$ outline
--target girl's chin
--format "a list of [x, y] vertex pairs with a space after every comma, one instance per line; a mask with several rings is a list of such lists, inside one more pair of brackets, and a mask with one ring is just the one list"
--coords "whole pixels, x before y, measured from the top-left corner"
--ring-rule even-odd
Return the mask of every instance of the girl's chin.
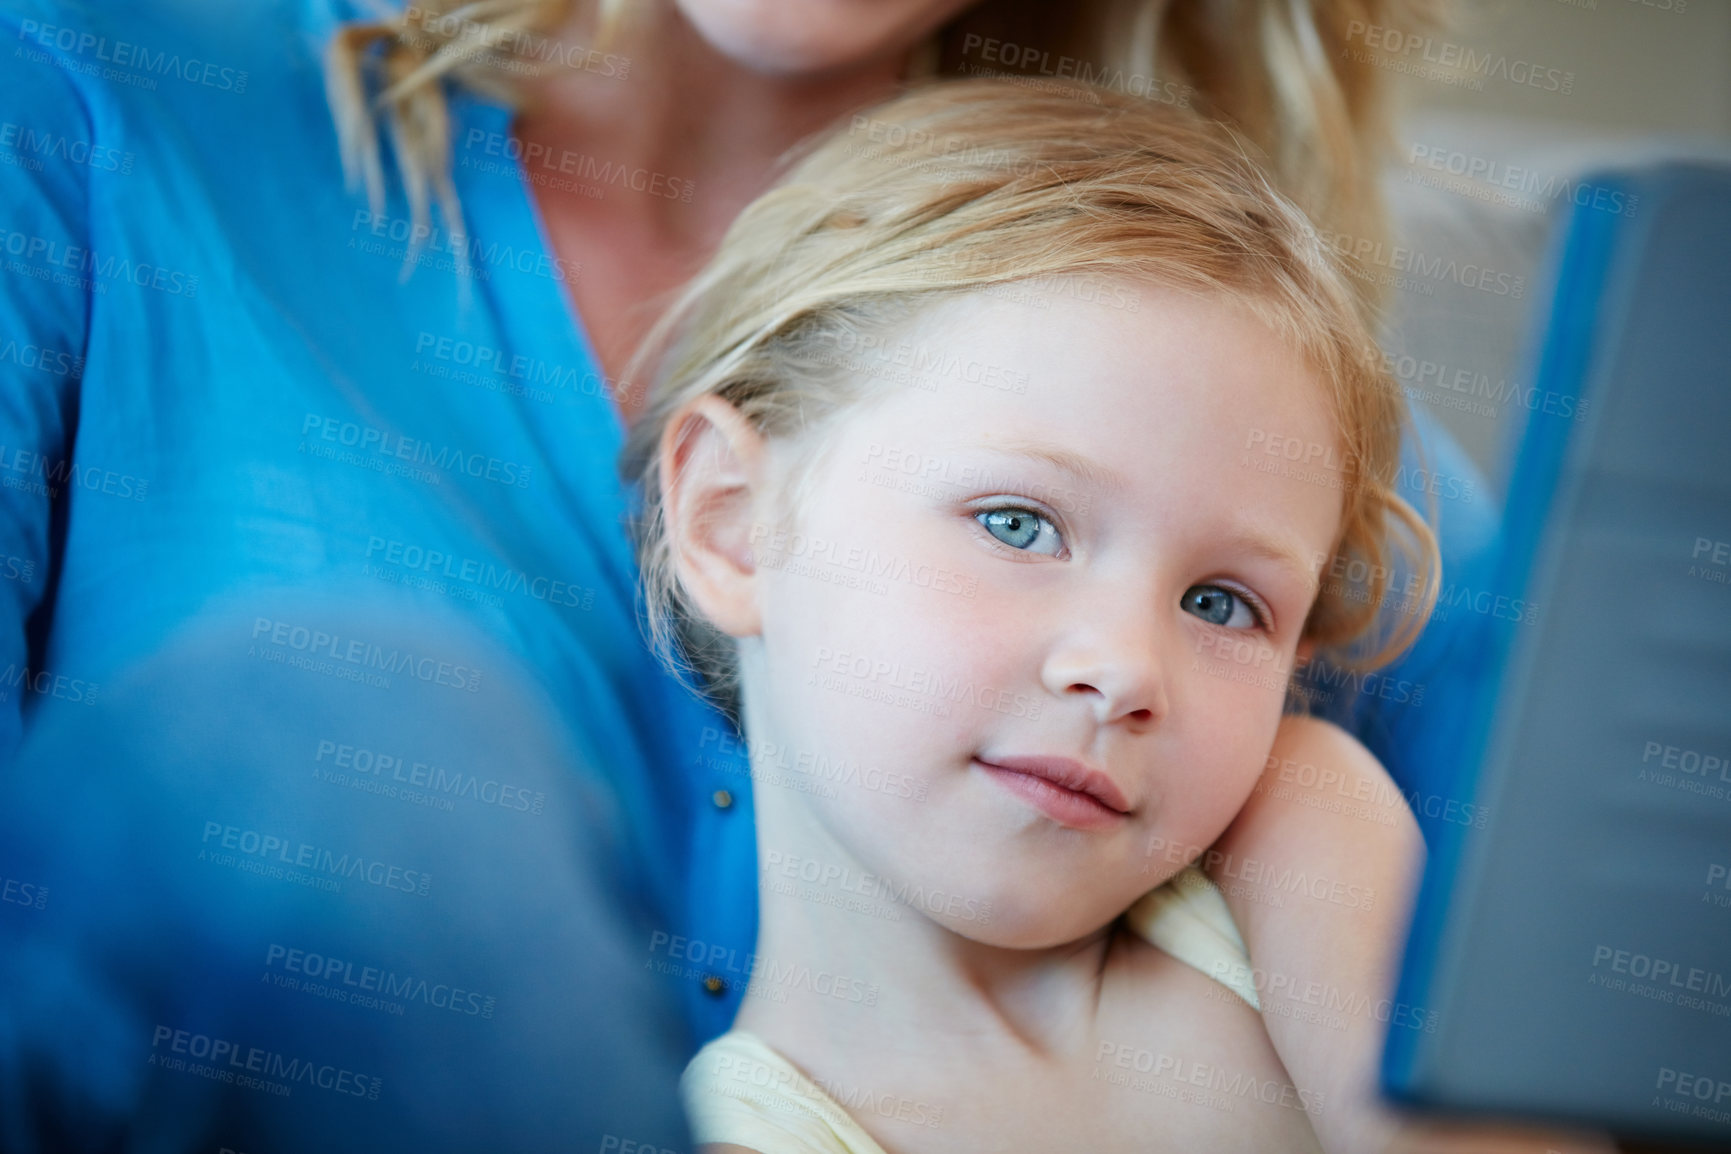
[[1052, 918], [1052, 908], [1017, 910], [1014, 906], [993, 902], [988, 915], [973, 918], [944, 916], [938, 913], [927, 913], [930, 919], [959, 936], [984, 946], [1009, 950], [1039, 950], [1074, 944], [1107, 929], [1116, 919], [1115, 915], [1080, 923], [1072, 916], [1059, 923]]

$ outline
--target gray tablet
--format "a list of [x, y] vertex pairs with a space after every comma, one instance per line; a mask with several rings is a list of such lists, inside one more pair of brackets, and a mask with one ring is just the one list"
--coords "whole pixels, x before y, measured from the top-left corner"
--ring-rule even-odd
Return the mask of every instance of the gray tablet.
[[1399, 1000], [1436, 1011], [1426, 1029], [1391, 1028], [1383, 1057], [1384, 1088], [1401, 1101], [1437, 1109], [1585, 1123], [1615, 1132], [1731, 1148], [1731, 170], [1673, 164], [1586, 181], [1639, 197], [1636, 215], [1579, 205], [1561, 235], [1532, 387], [1559, 403], [1533, 408], [1511, 479], [1499, 589], [1538, 607], [1531, 620], [1500, 623], [1498, 672], [1467, 717], [1479, 763], [1474, 801], [1490, 818], [1432, 848], [1403, 967]]

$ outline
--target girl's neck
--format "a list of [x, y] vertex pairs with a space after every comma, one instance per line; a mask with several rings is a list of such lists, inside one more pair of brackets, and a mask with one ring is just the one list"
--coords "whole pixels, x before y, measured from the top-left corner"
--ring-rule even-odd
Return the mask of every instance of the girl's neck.
[[891, 882], [877, 878], [817, 821], [803, 794], [776, 783], [790, 775], [783, 766], [764, 764], [764, 751], [775, 748], [769, 727], [751, 725], [761, 909], [754, 975], [735, 1027], [753, 1032], [817, 1077], [865, 1082], [872, 1072], [906, 1067], [911, 1052], [938, 1067], [975, 1053], [995, 1066], [1016, 1052], [1038, 1059], [1086, 1047], [1113, 934], [1110, 926], [1080, 941], [1043, 949], [1010, 949], [982, 944], [937, 922], [920, 901], [940, 902], [964, 925], [988, 925], [990, 914], [968, 895], [934, 895], [915, 880]]

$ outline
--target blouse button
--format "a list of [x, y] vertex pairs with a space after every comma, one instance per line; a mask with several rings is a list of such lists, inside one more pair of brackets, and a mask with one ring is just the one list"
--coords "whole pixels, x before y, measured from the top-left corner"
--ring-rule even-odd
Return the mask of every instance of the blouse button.
[[718, 809], [725, 810], [731, 808], [733, 801], [733, 795], [727, 789], [718, 789], [711, 794], [713, 803]]

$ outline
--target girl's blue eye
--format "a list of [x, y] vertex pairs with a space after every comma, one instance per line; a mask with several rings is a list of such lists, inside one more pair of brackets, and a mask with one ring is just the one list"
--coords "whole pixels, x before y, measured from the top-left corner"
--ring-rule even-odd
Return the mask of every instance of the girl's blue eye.
[[1048, 519], [1029, 509], [1013, 506], [979, 512], [975, 516], [976, 520], [1001, 542], [1015, 549], [1054, 556], [1061, 546], [1061, 539], [1055, 526]]
[[1259, 622], [1257, 614], [1243, 597], [1221, 586], [1204, 584], [1190, 587], [1180, 600], [1183, 609], [1213, 624], [1238, 629], [1254, 628]]

